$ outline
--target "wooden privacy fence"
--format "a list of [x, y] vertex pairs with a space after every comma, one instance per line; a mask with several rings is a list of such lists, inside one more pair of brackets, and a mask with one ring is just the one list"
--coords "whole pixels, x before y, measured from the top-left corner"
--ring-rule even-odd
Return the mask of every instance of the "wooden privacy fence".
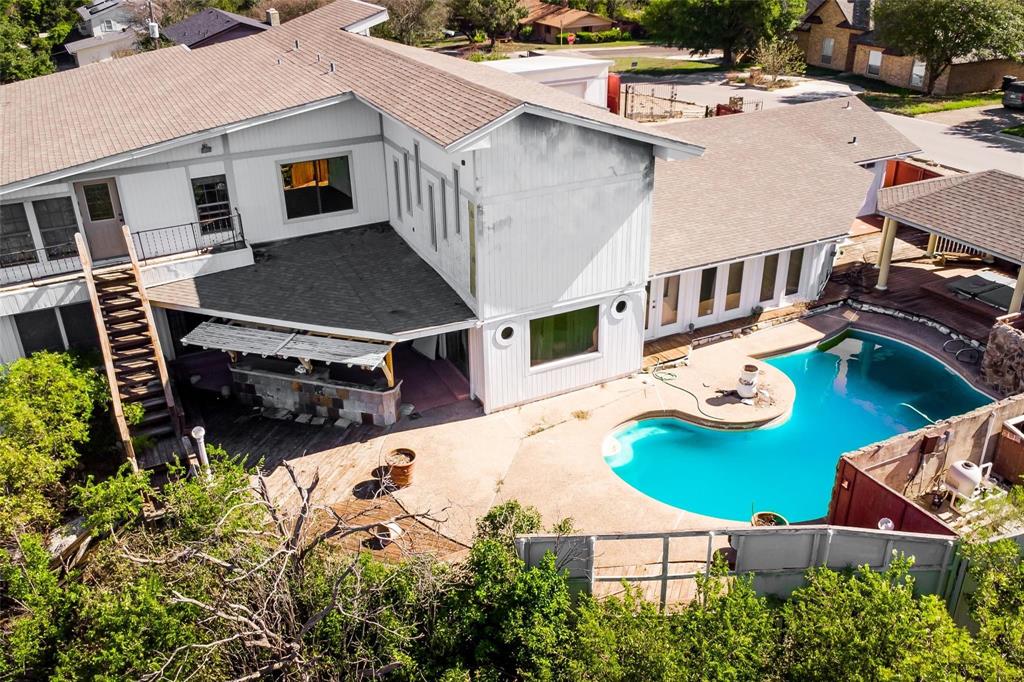
[[709, 574], [716, 554], [722, 554], [730, 565], [729, 575], [752, 575], [757, 594], [787, 597], [793, 590], [806, 584], [806, 571], [813, 567], [827, 567], [838, 570], [864, 565], [883, 571], [897, 554], [914, 557], [915, 590], [922, 594], [938, 594], [948, 603], [959, 595], [965, 564], [957, 558], [955, 537], [820, 525], [778, 527], [558, 536], [546, 535], [527, 535], [516, 538], [518, 556], [529, 565], [536, 565], [548, 551], [554, 554], [558, 567], [568, 572], [569, 579], [597, 596], [612, 594], [623, 581], [639, 586], [647, 598], [658, 602], [663, 609], [668, 604], [688, 601], [694, 597], [696, 576]]

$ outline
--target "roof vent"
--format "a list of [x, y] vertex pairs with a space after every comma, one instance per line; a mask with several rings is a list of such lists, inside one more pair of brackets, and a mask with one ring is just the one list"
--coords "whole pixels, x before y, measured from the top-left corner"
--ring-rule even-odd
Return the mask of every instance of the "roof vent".
[[297, 39], [295, 39], [294, 44], [294, 48], [295, 50], [299, 50], [300, 48], [300, 41]]
[[844, 105], [843, 108], [845, 110], [851, 110], [852, 108], [852, 104], [850, 100], [847, 100]]
[[854, 145], [858, 145], [858, 140], [857, 136], [853, 136], [851, 140], [850, 140], [848, 144]]
[[265, 17], [265, 23], [271, 26], [280, 26], [280, 15], [278, 11], [274, 8], [270, 8], [266, 10]]
[[282, 63], [282, 59], [283, 58], [279, 57], [277, 59], [277, 65], [281, 65]]
[[329, 71], [330, 73], [334, 73], [336, 69], [335, 64], [334, 62], [330, 62], [329, 65]]
[[321, 60], [321, 54], [319, 53], [316, 54], [316, 60], [318, 64]]

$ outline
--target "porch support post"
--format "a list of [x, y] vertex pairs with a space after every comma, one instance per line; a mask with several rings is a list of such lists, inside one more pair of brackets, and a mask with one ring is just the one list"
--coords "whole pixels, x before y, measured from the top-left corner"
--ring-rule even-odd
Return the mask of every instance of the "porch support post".
[[887, 284], [898, 223], [887, 216], [884, 222], [881, 248], [879, 258], [879, 274], [877, 283], [875, 289], [879, 291], [884, 291], [888, 289]]
[[384, 363], [381, 368], [387, 380], [389, 388], [393, 388], [395, 384], [393, 361], [392, 350], [389, 350], [384, 359]]
[[926, 254], [929, 257], [934, 257], [937, 246], [938, 239], [938, 235], [934, 233], [930, 233], [927, 245]]
[[1008, 310], [1009, 315], [1021, 312], [1022, 304], [1024, 301], [1024, 266], [1020, 266], [1017, 279]]

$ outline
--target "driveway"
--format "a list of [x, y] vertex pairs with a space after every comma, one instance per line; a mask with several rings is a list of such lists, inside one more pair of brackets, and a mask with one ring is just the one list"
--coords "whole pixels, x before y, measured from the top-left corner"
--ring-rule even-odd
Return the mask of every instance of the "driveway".
[[1024, 140], [1019, 142], [1012, 138], [980, 130], [971, 124], [947, 125], [933, 121], [890, 114], [880, 113], [881, 117], [919, 146], [922, 150], [921, 156], [950, 167], [969, 172], [997, 169], [1024, 176]]
[[850, 95], [860, 91], [858, 87], [843, 83], [810, 79], [797, 79], [797, 85], [786, 89], [770, 91], [726, 82], [723, 72], [706, 72], [694, 74], [684, 74], [662, 77], [622, 74], [622, 82], [629, 84], [645, 84], [654, 89], [654, 96], [670, 98], [674, 89], [677, 100], [705, 106], [727, 103], [730, 97], [741, 96], [752, 102], [760, 102], [763, 108], [770, 108], [797, 103]]

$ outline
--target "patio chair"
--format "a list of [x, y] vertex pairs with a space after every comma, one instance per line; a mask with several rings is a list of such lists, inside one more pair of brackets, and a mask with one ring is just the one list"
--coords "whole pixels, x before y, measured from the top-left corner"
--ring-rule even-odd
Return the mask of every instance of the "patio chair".
[[973, 276], [955, 280], [947, 284], [947, 288], [952, 292], [959, 297], [969, 299], [975, 298], [984, 293], [1000, 287], [1001, 285], [978, 275], [971, 275]]
[[995, 284], [993, 287], [980, 293], [976, 296], [977, 300], [988, 304], [1003, 311], [1008, 311], [1013, 295], [1013, 288], [1002, 284]]

